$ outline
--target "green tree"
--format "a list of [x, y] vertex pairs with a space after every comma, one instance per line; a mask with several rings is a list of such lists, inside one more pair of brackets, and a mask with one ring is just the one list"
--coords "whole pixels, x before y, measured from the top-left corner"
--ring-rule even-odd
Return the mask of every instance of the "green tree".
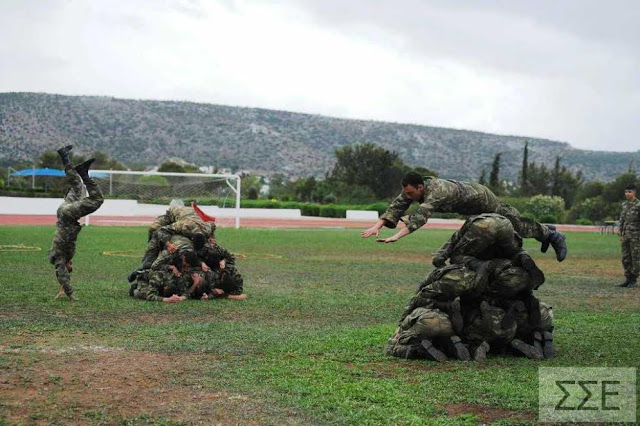
[[544, 163], [539, 166], [532, 162], [529, 165], [528, 169], [529, 194], [549, 194], [549, 191], [551, 176]]
[[59, 154], [53, 150], [46, 150], [41, 154], [39, 158], [39, 162], [37, 163], [37, 167], [42, 168], [50, 168], [61, 169], [62, 165]]
[[608, 203], [618, 203], [624, 201], [624, 189], [627, 185], [634, 184], [638, 187], [638, 178], [635, 173], [625, 173], [618, 176], [614, 181], [607, 184], [606, 185], [602, 194], [603, 199]]
[[370, 188], [378, 199], [390, 198], [398, 192], [399, 184], [403, 175], [408, 168], [399, 158], [398, 154], [387, 150], [371, 143], [366, 143], [353, 146], [345, 146], [335, 150], [336, 163], [330, 175], [333, 180], [344, 183], [349, 186], [360, 185]]
[[169, 183], [166, 177], [158, 175], [144, 175], [137, 179], [137, 183], [142, 185], [149, 186], [169, 187]]
[[478, 182], [479, 183], [482, 185], [486, 185], [486, 170], [484, 169], [483, 168], [479, 179]]
[[561, 221], [565, 204], [563, 199], [557, 196], [537, 195], [530, 199], [525, 208], [525, 213], [538, 221], [556, 223]]
[[500, 167], [501, 153], [497, 153], [494, 157], [490, 174], [489, 181], [489, 186], [492, 190], [498, 194], [502, 192], [501, 190], [500, 183], [499, 175], [500, 171]]
[[110, 170], [126, 170], [126, 167], [121, 163], [119, 161], [109, 157], [105, 152], [100, 151], [96, 151], [91, 154], [91, 158], [96, 158], [92, 166], [93, 169]]
[[529, 180], [529, 175], [528, 170], [529, 166], [528, 157], [528, 141], [526, 141], [524, 149], [522, 166], [520, 174], [520, 193], [524, 196], [530, 195]]
[[181, 165], [171, 161], [166, 161], [159, 166], [158, 171], [158, 172], [179, 173], [186, 173], [185, 168]]

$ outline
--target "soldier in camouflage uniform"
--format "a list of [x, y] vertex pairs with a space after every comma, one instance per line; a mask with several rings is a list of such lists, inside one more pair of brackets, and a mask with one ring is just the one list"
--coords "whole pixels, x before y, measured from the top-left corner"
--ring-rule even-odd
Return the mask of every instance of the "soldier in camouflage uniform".
[[474, 215], [484, 213], [497, 213], [506, 217], [512, 224], [518, 234], [525, 238], [534, 238], [542, 243], [541, 251], [546, 252], [549, 246], [553, 246], [558, 261], [563, 261], [567, 253], [564, 235], [556, 231], [552, 225], [546, 226], [524, 217], [513, 207], [505, 203], [498, 198], [486, 187], [480, 184], [454, 181], [430, 177], [423, 178], [415, 172], [410, 172], [405, 175], [402, 181], [403, 191], [392, 203], [376, 224], [361, 233], [364, 238], [379, 234], [379, 230], [384, 226], [395, 228], [398, 222], [413, 202], [420, 203], [418, 210], [409, 217], [405, 227], [393, 236], [385, 239], [378, 239], [379, 242], [391, 243], [419, 229], [426, 224], [433, 212], [449, 212], [467, 215]]
[[148, 301], [155, 301], [169, 303], [175, 303], [183, 301], [188, 298], [183, 294], [186, 288], [186, 284], [181, 276], [176, 275], [175, 272], [168, 270], [146, 270], [137, 275], [136, 281], [131, 288], [130, 295], [135, 298]]
[[441, 343], [441, 341], [454, 336], [453, 327], [448, 315], [444, 312], [436, 308], [418, 307], [403, 318], [394, 334], [389, 340], [385, 352], [389, 355], [409, 359], [425, 358], [439, 361], [443, 361], [447, 359], [447, 355], [435, 346], [433, 341]]
[[619, 222], [619, 230], [621, 239], [622, 253], [622, 261], [625, 277], [625, 282], [617, 286], [623, 287], [636, 287], [638, 276], [640, 272], [640, 201], [636, 196], [636, 185], [630, 185], [625, 188], [625, 196], [626, 200], [622, 205], [622, 211]]
[[213, 238], [210, 238], [201, 249], [197, 251], [199, 258], [203, 260], [210, 270], [207, 278], [212, 284], [212, 291], [211, 296], [218, 298], [225, 298], [237, 300], [245, 299], [247, 297], [243, 293], [243, 279], [235, 265], [235, 257], [225, 249], [217, 244]]
[[190, 207], [181, 207], [175, 206], [168, 209], [165, 214], [158, 217], [152, 224], [149, 230], [149, 238], [147, 246], [142, 262], [141, 266], [128, 275], [129, 282], [133, 282], [140, 271], [150, 268], [160, 253], [165, 247], [171, 251], [175, 249], [170, 242], [172, 237], [176, 235], [181, 235], [191, 240], [200, 247], [209, 238], [213, 238], [215, 230], [214, 218], [208, 216], [198, 208], [195, 203]]
[[495, 265], [492, 259], [509, 259], [525, 269], [532, 279], [533, 288], [538, 288], [544, 281], [544, 274], [536, 265], [534, 260], [522, 248], [522, 239], [515, 231], [510, 221], [504, 216], [493, 213], [486, 213], [469, 217], [460, 229], [454, 233], [450, 239], [434, 254], [433, 265], [437, 267], [445, 266], [447, 258], [452, 263], [464, 264], [476, 272], [480, 281], [484, 284]]
[[[57, 211], [56, 231], [49, 254], [49, 262], [55, 266], [57, 279], [60, 285], [60, 289], [54, 298], [59, 298], [66, 294], [70, 300], [76, 300], [73, 294], [74, 291], [70, 283], [72, 268], [72, 259], [75, 253], [77, 237], [82, 228], [78, 221], [81, 218], [96, 211], [102, 204], [104, 200], [101, 190], [93, 179], [89, 177], [88, 171], [94, 159], [90, 159], [74, 168], [71, 164], [70, 157], [71, 145], [57, 150], [65, 168], [66, 179], [70, 186], [62, 204]], [[87, 187], [88, 197], [82, 197], [82, 183]]]

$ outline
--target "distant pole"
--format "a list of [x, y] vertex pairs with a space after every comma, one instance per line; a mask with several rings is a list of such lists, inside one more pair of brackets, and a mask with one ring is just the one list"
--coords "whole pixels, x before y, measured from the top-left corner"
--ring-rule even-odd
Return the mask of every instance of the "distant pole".
[[241, 191], [241, 181], [240, 177], [238, 177], [236, 187], [236, 214], [235, 227], [237, 230], [240, 226], [240, 213]]
[[32, 165], [32, 189], [35, 189], [35, 165]]
[[[113, 174], [111, 173], [109, 175], [109, 195], [112, 196], [112, 184]], [[111, 172], [113, 169], [110, 169]]]

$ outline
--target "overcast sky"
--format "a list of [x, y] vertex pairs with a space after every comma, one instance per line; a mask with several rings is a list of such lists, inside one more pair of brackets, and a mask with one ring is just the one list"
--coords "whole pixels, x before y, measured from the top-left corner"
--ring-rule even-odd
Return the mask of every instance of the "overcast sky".
[[0, 0], [0, 92], [24, 91], [82, 95], [101, 95], [140, 99], [182, 100], [313, 113], [339, 117], [381, 120], [484, 131], [492, 133], [538, 137], [568, 142], [581, 149], [632, 151], [640, 150], [640, 2], [633, 0], [477, 1], [433, 0], [282, 0], [278, 1], [226, 0], [111, 0], [107, 1], [41, 0]]

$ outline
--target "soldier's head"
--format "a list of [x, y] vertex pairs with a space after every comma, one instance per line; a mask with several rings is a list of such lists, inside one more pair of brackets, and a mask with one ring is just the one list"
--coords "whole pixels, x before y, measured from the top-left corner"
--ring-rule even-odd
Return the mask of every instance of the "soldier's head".
[[200, 250], [205, 244], [206, 240], [206, 236], [202, 233], [197, 233], [193, 235], [192, 240], [194, 247], [196, 250]]
[[183, 266], [191, 267], [191, 268], [200, 266], [202, 262], [201, 261], [195, 253], [195, 252], [191, 251], [187, 251], [182, 255]]
[[424, 186], [424, 182], [422, 176], [416, 172], [407, 172], [403, 178], [401, 182], [403, 189], [403, 193], [409, 198], [414, 201], [419, 201], [423, 199], [425, 191]]
[[636, 185], [634, 184], [630, 184], [625, 187], [625, 198], [630, 201], [634, 199], [636, 196]]

